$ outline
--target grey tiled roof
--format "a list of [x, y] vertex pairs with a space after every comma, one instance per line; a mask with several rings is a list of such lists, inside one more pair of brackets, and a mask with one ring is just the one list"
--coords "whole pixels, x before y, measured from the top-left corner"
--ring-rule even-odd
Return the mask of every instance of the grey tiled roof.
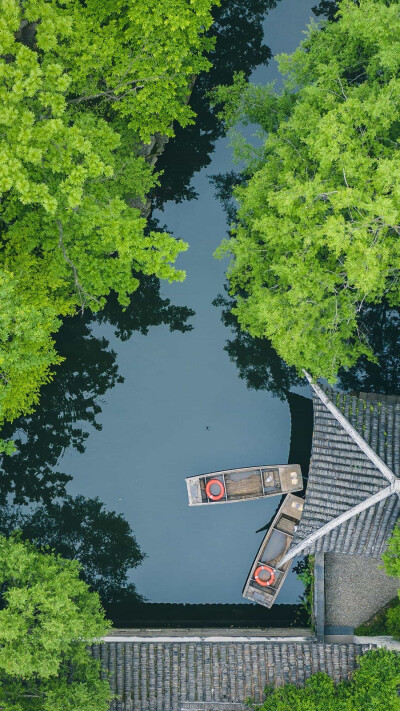
[[[293, 541], [294, 547], [323, 525], [375, 493], [388, 486], [388, 481], [348, 435], [316, 394], [313, 395], [314, 425], [311, 462], [304, 511]], [[400, 475], [400, 404], [397, 398], [371, 396], [363, 393], [357, 396], [338, 393], [328, 390], [327, 395], [370, 446], [396, 475]], [[325, 551], [379, 557], [386, 545], [387, 540], [400, 514], [400, 500], [395, 493], [386, 499], [350, 519], [310, 545], [304, 552]]]
[[312, 674], [318, 671], [325, 671], [336, 681], [349, 678], [356, 665], [357, 656], [365, 652], [368, 646], [352, 644], [285, 643], [279, 642], [262, 643], [224, 642], [159, 642], [106, 642], [92, 647], [94, 656], [101, 659], [103, 669], [111, 673], [111, 688], [118, 698], [112, 702], [111, 711], [180, 711], [185, 708], [185, 702], [201, 705], [211, 701], [210, 708], [218, 708], [217, 704], [242, 704], [249, 696], [261, 702], [266, 684], [278, 686], [288, 682], [300, 685]]

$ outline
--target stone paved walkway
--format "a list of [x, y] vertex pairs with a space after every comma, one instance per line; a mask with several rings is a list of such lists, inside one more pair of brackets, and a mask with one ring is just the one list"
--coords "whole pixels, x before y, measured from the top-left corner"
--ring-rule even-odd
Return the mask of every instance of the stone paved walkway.
[[367, 557], [329, 553], [325, 555], [325, 625], [332, 625], [356, 627], [370, 618], [383, 606], [396, 596], [400, 581], [387, 576], [380, 568], [382, 560]]

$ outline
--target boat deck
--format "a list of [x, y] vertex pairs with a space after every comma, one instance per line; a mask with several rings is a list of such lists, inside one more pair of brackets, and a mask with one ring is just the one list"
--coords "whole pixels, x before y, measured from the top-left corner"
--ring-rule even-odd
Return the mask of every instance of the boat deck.
[[189, 501], [189, 505], [204, 505], [248, 500], [277, 495], [291, 491], [300, 491], [303, 486], [301, 470], [299, 465], [265, 465], [261, 466], [227, 470], [186, 478]]
[[293, 536], [302, 514], [304, 501], [300, 498], [289, 493], [279, 509], [258, 551], [243, 589], [243, 597], [266, 607], [270, 608], [274, 602], [285, 579], [291, 565], [291, 561], [280, 567], [280, 561], [288, 550], [293, 540]]

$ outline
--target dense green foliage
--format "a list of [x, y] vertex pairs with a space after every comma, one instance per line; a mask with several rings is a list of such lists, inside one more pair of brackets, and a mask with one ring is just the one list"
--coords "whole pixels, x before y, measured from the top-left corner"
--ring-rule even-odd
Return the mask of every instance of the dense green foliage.
[[280, 355], [288, 364], [306, 368], [315, 376], [334, 378], [340, 366], [349, 367], [361, 356], [373, 357], [359, 317], [363, 304], [375, 304], [386, 298], [390, 305], [399, 304], [399, 214], [400, 176], [398, 165], [400, 125], [399, 120], [400, 17], [398, 1], [364, 0], [358, 3], [342, 0], [338, 22], [325, 23], [322, 30], [311, 24], [308, 37], [293, 55], [279, 57], [280, 71], [288, 76], [284, 90], [279, 93], [271, 86], [249, 86], [239, 74], [233, 87], [220, 87], [214, 99], [225, 106], [223, 113], [228, 127], [240, 122], [260, 124], [264, 138], [262, 148], [254, 149], [242, 140], [236, 140], [236, 155], [246, 161], [246, 184], [236, 189], [239, 207], [231, 238], [220, 247], [219, 254], [232, 253], [233, 259], [228, 272], [231, 294], [238, 301], [234, 311], [242, 327], [254, 336], [268, 337]]
[[[388, 542], [388, 547], [386, 551], [382, 556], [385, 570], [387, 574], [400, 580], [400, 525], [398, 522]], [[388, 608], [386, 615], [386, 627], [389, 634], [391, 634], [398, 639], [400, 639], [400, 605], [395, 605]], [[398, 592], [398, 596], [400, 599], [400, 589]]]
[[62, 654], [57, 676], [53, 676], [43, 679], [37, 676], [27, 679], [0, 673], [0, 703], [3, 711], [109, 711], [110, 705], [110, 689], [108, 681], [101, 679], [99, 662], [91, 658], [83, 645], [77, 645], [68, 656]]
[[137, 206], [158, 179], [150, 164], [140, 154], [142, 142], [148, 143], [156, 132], [171, 136], [173, 120], [185, 125], [194, 119], [187, 101], [193, 76], [210, 66], [203, 53], [213, 45], [203, 34], [211, 22], [211, 0], [162, 0], [142, 0], [131, 3], [91, 0], [83, 4], [77, 0], [60, 3], [55, 0], [0, 0], [0, 50], [0, 140], [2, 159], [0, 170], [0, 297], [2, 305], [0, 317], [0, 422], [30, 411], [37, 400], [40, 386], [48, 380], [58, 360], [51, 335], [59, 328], [61, 317], [87, 307], [95, 311], [104, 306], [106, 296], [113, 290], [124, 307], [138, 285], [133, 270], [171, 280], [183, 279], [183, 273], [172, 268], [175, 259], [186, 245], [165, 232], [145, 230], [146, 222]]
[[313, 618], [314, 598], [315, 572], [314, 574], [315, 560], [314, 555], [309, 555], [300, 560], [293, 569], [296, 574], [298, 579], [300, 579], [304, 586], [304, 592], [301, 598], [301, 605], [307, 614], [308, 624], [311, 628], [314, 622]]
[[88, 587], [79, 577], [79, 565], [76, 561], [64, 560], [59, 556], [43, 553], [31, 544], [13, 536], [9, 539], [0, 537], [0, 583], [2, 608], [0, 612], [0, 669], [10, 674], [16, 674], [26, 678], [36, 675], [46, 679], [57, 674], [62, 653], [66, 654], [78, 639], [83, 642], [95, 639], [108, 631], [97, 593], [89, 592]]
[[354, 634], [358, 636], [371, 636], [390, 635], [391, 633], [388, 627], [388, 610], [394, 607], [400, 606], [400, 601], [398, 597], [396, 597], [383, 607], [378, 610], [372, 617], [361, 624], [354, 630]]
[[45, 546], [53, 550], [64, 558], [80, 561], [80, 577], [94, 590], [99, 593], [102, 604], [113, 602], [129, 594], [131, 598], [139, 601], [143, 599], [136, 591], [134, 584], [128, 581], [128, 572], [142, 563], [144, 557], [131, 528], [124, 516], [113, 511], [107, 511], [98, 498], [86, 498], [80, 495], [75, 497], [67, 496], [62, 500], [33, 508], [19, 507], [9, 505], [0, 507], [0, 533], [8, 535], [15, 530], [22, 531], [22, 536], [38, 545]]
[[65, 709], [106, 711], [110, 692], [108, 682], [100, 680], [98, 664], [90, 656], [85, 646], [107, 632], [107, 624], [96, 593], [89, 592], [87, 585], [79, 577], [79, 564], [75, 561], [69, 561], [22, 541], [17, 535], [9, 539], [0, 537], [0, 703], [2, 708], [22, 711], [29, 708], [50, 711]]
[[269, 711], [335, 711], [398, 711], [400, 707], [400, 699], [397, 692], [400, 682], [400, 654], [383, 649], [369, 651], [359, 659], [360, 666], [354, 673], [350, 682], [342, 682], [336, 685], [328, 675], [321, 673], [314, 674], [306, 683], [305, 688], [299, 688], [293, 685], [289, 684], [277, 689], [267, 689], [265, 704], [254, 708]]

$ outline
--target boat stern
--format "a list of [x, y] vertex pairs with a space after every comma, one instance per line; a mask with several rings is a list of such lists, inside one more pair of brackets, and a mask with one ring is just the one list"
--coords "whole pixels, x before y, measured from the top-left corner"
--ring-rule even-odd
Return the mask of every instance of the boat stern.
[[200, 481], [198, 477], [189, 477], [185, 479], [187, 487], [188, 495], [188, 500], [189, 506], [199, 505], [203, 503], [201, 491]]
[[293, 464], [289, 465], [281, 466], [279, 473], [282, 490], [282, 492], [288, 492], [301, 491], [304, 485], [303, 482], [302, 474], [300, 465]]

